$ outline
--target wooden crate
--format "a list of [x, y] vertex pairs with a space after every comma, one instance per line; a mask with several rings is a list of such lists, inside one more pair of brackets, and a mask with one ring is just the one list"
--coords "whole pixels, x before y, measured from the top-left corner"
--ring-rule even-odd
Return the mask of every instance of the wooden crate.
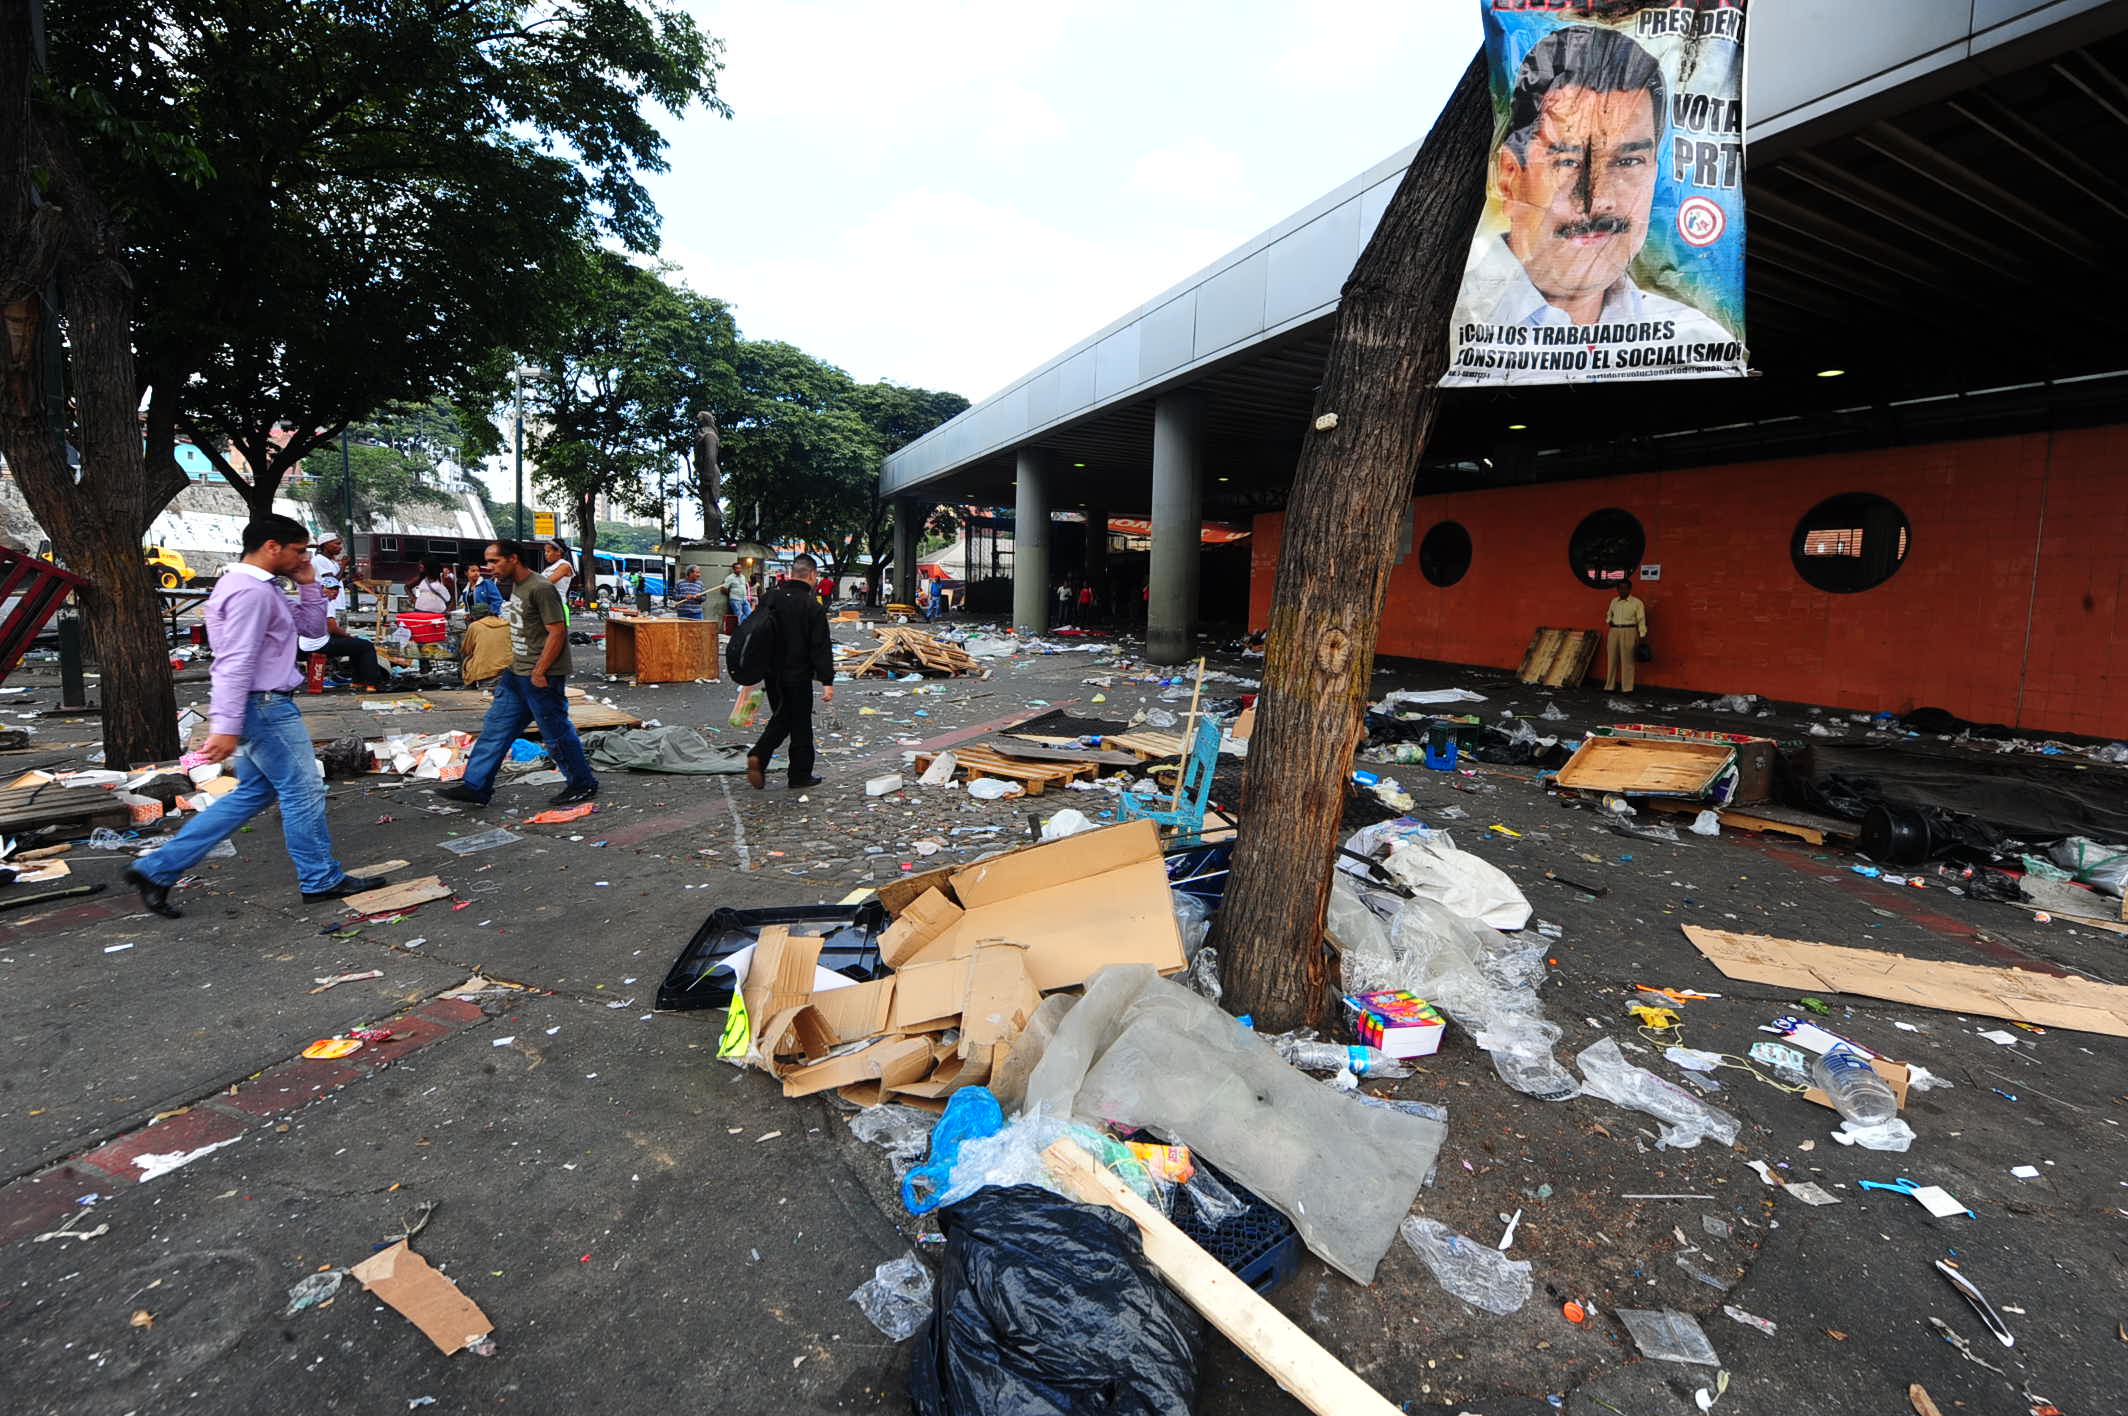
[[85, 828], [108, 826], [123, 829], [131, 824], [130, 807], [119, 801], [111, 790], [100, 787], [66, 787], [50, 784], [0, 790], [0, 834], [17, 834], [52, 825], [73, 825]]
[[719, 636], [714, 621], [672, 618], [646, 618], [614, 614], [606, 620], [605, 669], [610, 674], [633, 677], [637, 684], [688, 682], [717, 679]]
[[1534, 635], [1517, 674], [1520, 683], [1557, 687], [1577, 686], [1581, 683], [1599, 652], [1600, 636], [1598, 631], [1540, 627]]
[[1726, 744], [1683, 741], [1601, 737], [1587, 740], [1555, 778], [1559, 787], [1583, 791], [1691, 797], [1703, 796], [1734, 759], [1734, 749]]

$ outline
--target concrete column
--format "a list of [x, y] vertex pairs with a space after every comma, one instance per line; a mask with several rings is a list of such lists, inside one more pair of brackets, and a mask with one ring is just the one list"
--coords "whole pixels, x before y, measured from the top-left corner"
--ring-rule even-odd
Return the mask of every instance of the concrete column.
[[1202, 510], [1202, 436], [1204, 404], [1203, 395], [1186, 390], [1163, 395], [1156, 401], [1154, 418], [1150, 564], [1147, 606], [1147, 658], [1156, 664], [1183, 663], [1193, 652], [1193, 626], [1197, 616]]
[[888, 587], [888, 600], [895, 603], [914, 604], [917, 580], [915, 563], [920, 532], [918, 507], [909, 498], [897, 498], [893, 504], [893, 531], [891, 583]]
[[1084, 574], [1086, 582], [1094, 589], [1097, 613], [1110, 611], [1113, 607], [1108, 602], [1110, 588], [1107, 582], [1108, 513], [1105, 508], [1089, 508], [1084, 512]]
[[1018, 453], [1013, 556], [1013, 626], [1022, 634], [1043, 632], [1049, 628], [1053, 588], [1050, 578], [1050, 513], [1054, 456], [1048, 449], [1023, 449]]

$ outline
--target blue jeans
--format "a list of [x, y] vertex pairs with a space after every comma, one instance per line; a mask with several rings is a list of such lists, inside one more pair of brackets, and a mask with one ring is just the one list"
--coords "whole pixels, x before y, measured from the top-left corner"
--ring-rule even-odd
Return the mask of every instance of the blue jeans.
[[319, 892], [337, 885], [346, 873], [334, 856], [325, 816], [326, 790], [303, 718], [291, 698], [276, 693], [248, 694], [240, 749], [228, 762], [239, 785], [194, 817], [169, 841], [137, 862], [137, 872], [158, 884], [169, 885], [268, 806], [278, 801], [286, 846], [303, 892]]
[[478, 741], [470, 752], [463, 785], [485, 798], [492, 793], [497, 770], [515, 740], [528, 724], [537, 720], [545, 749], [565, 775], [570, 788], [595, 788], [598, 784], [578, 735], [567, 715], [564, 675], [549, 675], [547, 688], [534, 687], [529, 677], [508, 669], [494, 683], [494, 700], [485, 716]]

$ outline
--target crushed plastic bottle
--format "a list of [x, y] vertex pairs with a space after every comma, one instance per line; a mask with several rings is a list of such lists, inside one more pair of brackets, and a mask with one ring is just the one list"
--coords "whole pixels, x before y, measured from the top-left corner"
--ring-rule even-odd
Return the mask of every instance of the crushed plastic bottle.
[[1377, 1048], [1360, 1044], [1347, 1045], [1311, 1040], [1292, 1035], [1270, 1039], [1280, 1056], [1291, 1065], [1306, 1070], [1335, 1072], [1348, 1070], [1356, 1076], [1371, 1076], [1386, 1079], [1404, 1078], [1412, 1075], [1410, 1069]]
[[1846, 1045], [1836, 1045], [1807, 1064], [1809, 1075], [1824, 1091], [1842, 1117], [1864, 1127], [1875, 1127], [1897, 1118], [1897, 1099], [1890, 1086], [1875, 1070], [1866, 1056]]
[[932, 1313], [933, 1275], [912, 1252], [876, 1267], [873, 1276], [849, 1295], [875, 1327], [892, 1340], [899, 1343], [915, 1335]]

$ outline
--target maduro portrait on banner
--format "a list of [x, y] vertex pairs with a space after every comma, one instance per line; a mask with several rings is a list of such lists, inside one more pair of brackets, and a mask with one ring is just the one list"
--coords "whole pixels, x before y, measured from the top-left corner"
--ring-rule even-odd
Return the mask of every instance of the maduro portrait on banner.
[[1743, 317], [1743, 71], [1745, 0], [1481, 0], [1497, 126], [1486, 200], [1454, 312], [1445, 387], [1475, 387], [1743, 375], [1747, 367]]

